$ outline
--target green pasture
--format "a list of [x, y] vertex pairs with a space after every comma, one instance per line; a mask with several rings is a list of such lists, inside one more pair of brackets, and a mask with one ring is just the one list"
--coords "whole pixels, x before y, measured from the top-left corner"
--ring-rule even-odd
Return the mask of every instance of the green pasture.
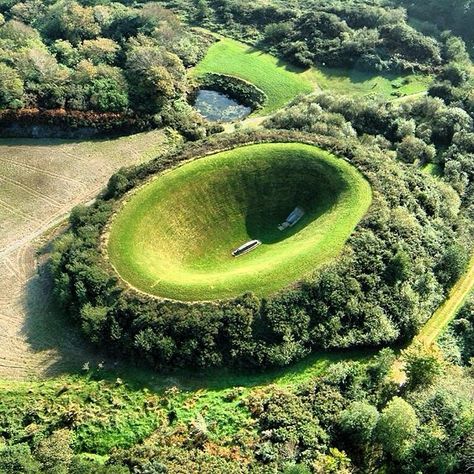
[[197, 78], [207, 73], [216, 73], [232, 75], [250, 82], [265, 92], [268, 98], [267, 103], [256, 114], [263, 115], [273, 113], [300, 94], [306, 94], [318, 89], [346, 95], [379, 95], [392, 100], [426, 92], [433, 78], [427, 75], [419, 74], [398, 75], [387, 73], [373, 73], [356, 69], [332, 68], [321, 66], [304, 70], [255, 48], [229, 38], [220, 37], [218, 41], [211, 46], [203, 60], [192, 70], [191, 75]]
[[433, 79], [431, 76], [419, 74], [400, 75], [390, 74], [379, 74], [353, 69], [319, 67], [312, 70], [312, 77], [320, 89], [346, 95], [381, 95], [388, 99], [395, 99], [423, 93], [427, 90]]
[[192, 71], [193, 77], [198, 77], [208, 73], [215, 73], [232, 75], [250, 82], [262, 90], [268, 97], [267, 103], [258, 111], [258, 115], [265, 115], [274, 112], [300, 94], [306, 94], [314, 91], [314, 83], [311, 79], [311, 75], [301, 69], [291, 65], [271, 55], [237, 41], [227, 38], [222, 38], [212, 45], [204, 58]]
[[[250, 290], [259, 296], [266, 296], [304, 277], [336, 256], [370, 205], [371, 191], [369, 184], [356, 169], [346, 162], [318, 148], [302, 144], [273, 143], [247, 146], [196, 160], [158, 177], [140, 189], [126, 202], [113, 221], [110, 231], [108, 250], [111, 262], [124, 280], [141, 291], [158, 296], [186, 301], [230, 298]], [[296, 206], [304, 207], [306, 214], [297, 225], [282, 232], [277, 227]], [[231, 251], [250, 239], [258, 239], [263, 243], [255, 250], [238, 258], [232, 257]]]

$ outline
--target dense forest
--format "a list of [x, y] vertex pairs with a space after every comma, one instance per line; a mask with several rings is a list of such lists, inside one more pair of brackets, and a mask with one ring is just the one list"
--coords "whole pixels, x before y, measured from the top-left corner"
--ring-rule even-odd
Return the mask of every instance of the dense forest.
[[1, 67], [0, 72], [0, 108], [36, 107], [50, 109], [60, 108], [106, 112], [122, 112], [130, 109], [139, 112], [156, 113], [162, 109], [165, 103], [182, 97], [187, 88], [185, 68], [195, 64], [205, 50], [202, 37], [189, 31], [175, 15], [156, 4], [151, 3], [139, 8], [128, 7], [119, 3], [97, 2], [91, 5], [87, 2], [83, 4], [72, 1], [44, 2], [29, 1], [25, 2], [2, 2], [0, 34]]
[[[10, 122], [31, 123], [35, 121], [63, 125], [64, 129], [83, 126], [108, 131], [116, 127], [122, 132], [167, 125], [178, 129], [190, 138], [203, 136], [205, 129], [200, 118], [188, 104], [186, 97], [192, 89], [185, 71], [200, 59], [212, 41], [208, 36], [194, 33], [170, 11], [155, 3], [149, 3], [136, 7], [110, 2], [82, 2], [68, 1], [46, 2], [32, 0], [24, 2], [7, 1], [0, 3], [0, 108], [7, 112], [0, 116], [0, 121], [4, 127]], [[58, 111], [53, 114], [40, 111]], [[65, 115], [61, 110], [71, 113]]]
[[472, 24], [474, 20], [474, 6], [471, 0], [445, 0], [441, 2], [434, 0], [396, 0], [396, 3], [406, 8], [409, 14], [415, 19], [421, 21], [418, 26], [429, 31], [433, 31], [433, 23], [440, 31], [449, 30], [462, 37], [472, 46], [474, 42], [474, 33], [472, 30]]
[[[192, 24], [203, 26], [249, 41], [303, 66], [317, 65], [341, 67], [355, 67], [363, 70], [384, 71], [433, 71], [446, 61], [451, 60], [456, 53], [452, 36], [433, 26], [425, 32], [413, 27], [401, 2], [328, 1], [322, 0], [283, 2], [257, 2], [222, 0], [202, 0], [195, 2], [184, 0], [166, 0], [166, 4], [171, 8], [184, 13]], [[425, 8], [423, 14], [430, 15]]]

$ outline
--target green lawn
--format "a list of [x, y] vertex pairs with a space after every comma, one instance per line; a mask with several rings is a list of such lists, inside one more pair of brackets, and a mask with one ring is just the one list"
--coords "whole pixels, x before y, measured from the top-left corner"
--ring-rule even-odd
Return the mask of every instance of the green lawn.
[[[246, 146], [193, 161], [159, 177], [136, 192], [117, 215], [111, 227], [108, 250], [111, 261], [123, 279], [142, 291], [159, 296], [181, 300], [208, 300], [232, 297], [250, 290], [260, 296], [266, 296], [301, 278], [336, 256], [370, 205], [371, 193], [369, 184], [356, 169], [346, 162], [318, 148], [308, 145], [276, 143]], [[296, 206], [302, 206], [307, 213], [294, 228], [281, 232], [276, 228]], [[237, 258], [231, 256], [232, 250], [250, 239], [258, 239], [263, 242], [256, 250]]]
[[431, 76], [421, 75], [412, 75], [398, 76], [394, 74], [387, 74], [377, 75], [373, 73], [356, 70], [329, 68], [321, 67], [312, 71], [313, 79], [322, 90], [326, 90], [348, 95], [366, 95], [375, 94], [394, 99], [421, 93], [425, 92], [433, 80]]
[[253, 83], [267, 94], [268, 100], [264, 107], [256, 113], [260, 116], [275, 112], [299, 94], [307, 94], [317, 89], [331, 91], [339, 94], [352, 95], [380, 95], [392, 100], [403, 97], [424, 93], [432, 81], [432, 77], [427, 75], [415, 74], [401, 76], [393, 74], [378, 74], [349, 69], [320, 67], [303, 70], [266, 53], [237, 41], [227, 38], [221, 38], [212, 45], [204, 58], [191, 72], [193, 76], [198, 77], [210, 72], [233, 75]]
[[299, 94], [306, 94], [314, 91], [314, 85], [309, 74], [302, 69], [293, 66], [275, 57], [237, 41], [227, 38], [222, 38], [211, 46], [203, 60], [191, 72], [196, 77], [212, 72], [236, 76], [252, 83], [266, 93], [268, 99], [266, 104], [257, 112], [261, 115], [265, 115], [276, 111]]

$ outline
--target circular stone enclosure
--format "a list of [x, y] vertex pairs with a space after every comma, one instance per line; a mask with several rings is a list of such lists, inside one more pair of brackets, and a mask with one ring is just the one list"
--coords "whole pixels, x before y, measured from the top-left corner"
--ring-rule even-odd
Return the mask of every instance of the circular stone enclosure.
[[[371, 188], [365, 178], [350, 164], [316, 147], [298, 143], [271, 143], [245, 146], [197, 159], [157, 176], [129, 196], [111, 223], [107, 246], [110, 261], [123, 280], [140, 291], [156, 296], [184, 301], [198, 301], [231, 298], [250, 290], [258, 296], [266, 296], [304, 277], [337, 255], [371, 203]], [[297, 205], [305, 210], [305, 214], [297, 224], [282, 231], [277, 228]], [[236, 258], [231, 255], [232, 250], [252, 239], [259, 239], [262, 244], [252, 251]]]

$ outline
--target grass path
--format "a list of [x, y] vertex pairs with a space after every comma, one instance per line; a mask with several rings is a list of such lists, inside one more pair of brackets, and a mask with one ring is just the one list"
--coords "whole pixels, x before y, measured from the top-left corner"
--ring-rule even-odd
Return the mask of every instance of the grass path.
[[448, 297], [423, 327], [419, 333], [417, 339], [428, 346], [434, 343], [446, 327], [454, 318], [457, 312], [467, 297], [474, 287], [474, 254], [468, 264], [468, 269], [453, 287]]
[[[447, 298], [420, 330], [418, 334], [412, 341], [409, 346], [419, 342], [426, 346], [432, 345], [442, 333], [448, 325], [455, 317], [458, 311], [474, 287], [474, 253], [471, 258], [466, 271], [452, 288]], [[394, 364], [392, 371], [392, 377], [397, 383], [402, 384], [406, 379], [404, 368], [402, 361], [398, 358]]]

